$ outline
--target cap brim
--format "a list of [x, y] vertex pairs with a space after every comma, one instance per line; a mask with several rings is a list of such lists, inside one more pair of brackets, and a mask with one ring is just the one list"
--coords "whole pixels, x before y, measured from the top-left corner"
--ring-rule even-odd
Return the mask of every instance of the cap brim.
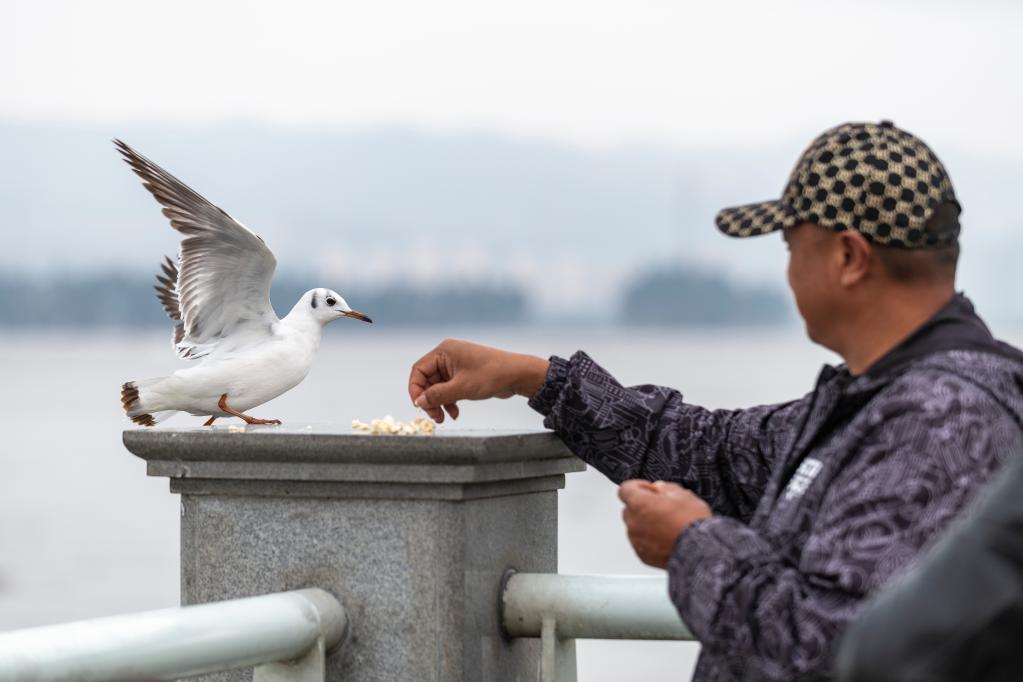
[[773, 200], [724, 209], [717, 214], [715, 221], [716, 225], [724, 234], [734, 237], [750, 237], [771, 233], [785, 228], [794, 226], [797, 222], [792, 210], [785, 206], [779, 200]]

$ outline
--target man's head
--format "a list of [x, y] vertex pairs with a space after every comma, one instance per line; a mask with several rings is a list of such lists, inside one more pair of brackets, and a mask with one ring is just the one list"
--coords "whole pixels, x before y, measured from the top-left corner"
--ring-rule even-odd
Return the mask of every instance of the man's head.
[[[809, 336], [814, 341], [841, 353], [850, 339], [850, 327], [862, 326], [863, 319], [881, 311], [886, 302], [903, 303], [917, 299], [945, 301], [953, 294], [959, 246], [955, 243], [939, 248], [911, 250], [877, 245], [860, 233], [850, 230], [836, 232], [811, 223], [800, 223], [782, 232], [789, 251], [788, 281]], [[958, 207], [945, 203], [931, 218], [934, 226], [945, 220], [958, 222]]]
[[729, 236], [746, 237], [782, 230], [790, 251], [788, 279], [811, 339], [841, 353], [857, 330], [891, 303], [903, 308], [917, 300], [924, 304], [952, 297], [957, 260], [960, 207], [947, 174], [937, 157], [922, 141], [886, 122], [879, 124], [845, 124], [821, 134], [803, 154], [792, 173], [781, 199], [722, 210], [715, 222]]

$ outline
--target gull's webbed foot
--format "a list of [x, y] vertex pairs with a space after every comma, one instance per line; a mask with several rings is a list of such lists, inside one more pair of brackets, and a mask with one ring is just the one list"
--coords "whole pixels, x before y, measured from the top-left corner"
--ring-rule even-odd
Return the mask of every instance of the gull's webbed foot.
[[[242, 419], [248, 424], [253, 425], [280, 425], [282, 421], [275, 419], [268, 420], [264, 419], [258, 419], [237, 411], [228, 406], [227, 402], [228, 394], [224, 393], [220, 399], [218, 405], [222, 411]], [[213, 418], [210, 421], [211, 424]]]
[[246, 423], [253, 425], [280, 425], [282, 422], [276, 419], [261, 419], [245, 416], [241, 417], [245, 419]]

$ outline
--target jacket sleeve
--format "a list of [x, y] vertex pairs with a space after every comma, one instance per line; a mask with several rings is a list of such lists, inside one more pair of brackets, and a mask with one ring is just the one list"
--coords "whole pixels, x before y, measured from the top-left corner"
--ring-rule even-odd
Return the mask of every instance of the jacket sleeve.
[[787, 680], [828, 678], [832, 670], [834, 641], [859, 610], [863, 597], [888, 580], [892, 573], [912, 560], [934, 533], [943, 528], [1011, 451], [1009, 444], [1020, 442], [1016, 422], [984, 397], [950, 391], [937, 394], [931, 400], [910, 400], [920, 394], [921, 386], [899, 392], [910, 397], [871, 414], [870, 427], [846, 455], [850, 460], [830, 482], [819, 508], [798, 511], [791, 527], [808, 526], [811, 532], [799, 556], [788, 552], [783, 541], [767, 538], [736, 520], [719, 516], [697, 521], [679, 537], [668, 568], [670, 595], [684, 621], [704, 647], [745, 668], [733, 672], [741, 679]]
[[685, 403], [679, 391], [659, 386], [624, 387], [584, 353], [579, 351], [569, 360], [553, 357], [545, 384], [529, 404], [545, 417], [544, 425], [555, 431], [575, 454], [617, 483], [630, 478], [674, 481], [694, 491], [718, 513], [748, 520], [754, 511], [766, 485], [775, 456], [792, 435], [794, 418], [803, 401], [738, 410], [709, 410]]
[[948, 532], [918, 565], [880, 594], [844, 635], [838, 659], [838, 677], [844, 682], [955, 682], [961, 680], [1017, 680], [1023, 667], [1023, 650], [1019, 645], [1019, 636], [1023, 623], [1023, 460], [1016, 452], [1015, 457], [963, 522]]

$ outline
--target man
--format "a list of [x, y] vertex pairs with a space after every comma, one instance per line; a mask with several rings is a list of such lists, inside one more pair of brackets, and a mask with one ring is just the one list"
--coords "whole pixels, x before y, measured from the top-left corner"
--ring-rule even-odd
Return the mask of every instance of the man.
[[703, 646], [697, 680], [781, 680], [830, 678], [837, 636], [856, 613], [862, 600], [914, 557], [1023, 442], [1019, 421], [1023, 408], [1023, 354], [994, 340], [967, 300], [954, 292], [960, 209], [944, 167], [922, 141], [888, 123], [840, 125], [816, 138], [797, 164], [780, 200], [722, 210], [716, 224], [728, 235], [742, 237], [781, 231], [790, 251], [788, 281], [810, 338], [843, 356], [844, 366], [823, 368], [813, 392], [794, 402], [735, 410], [707, 410], [684, 402], [680, 392], [657, 386], [623, 387], [582, 351], [567, 359], [523, 356], [460, 341], [446, 341], [414, 364], [409, 386], [411, 398], [437, 420], [458, 415], [457, 400], [524, 395], [573, 452], [618, 483], [630, 540], [642, 561], [668, 569], [670, 595], [681, 616]]

